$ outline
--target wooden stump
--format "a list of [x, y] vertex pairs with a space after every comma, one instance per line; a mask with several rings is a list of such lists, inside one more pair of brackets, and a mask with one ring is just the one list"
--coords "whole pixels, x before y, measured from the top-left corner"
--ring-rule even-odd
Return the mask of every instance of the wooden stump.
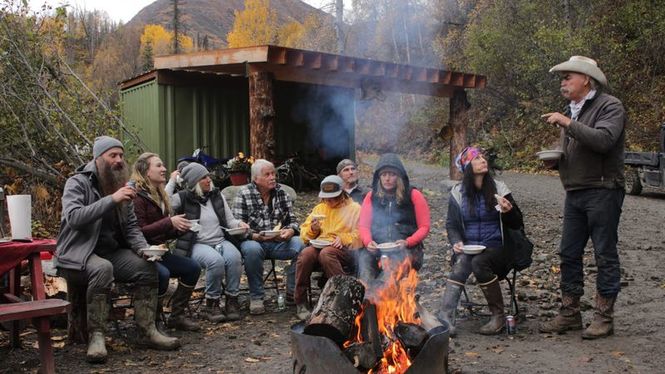
[[321, 293], [319, 300], [311, 315], [304, 329], [304, 333], [311, 335], [322, 336], [328, 337], [340, 345], [348, 339], [354, 325], [354, 321], [361, 308], [365, 291], [364, 286], [355, 277], [346, 275], [337, 275], [329, 279]]
[[86, 295], [87, 291], [87, 285], [83, 285], [67, 280], [67, 301], [69, 301], [72, 306], [68, 315], [68, 337], [70, 342], [77, 343], [88, 343], [87, 322], [87, 299]]

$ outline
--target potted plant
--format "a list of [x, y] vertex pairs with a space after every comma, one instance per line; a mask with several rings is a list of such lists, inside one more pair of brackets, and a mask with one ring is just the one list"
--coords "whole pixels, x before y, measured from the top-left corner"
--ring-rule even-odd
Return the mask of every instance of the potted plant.
[[250, 170], [252, 164], [254, 160], [252, 156], [247, 157], [243, 152], [238, 152], [238, 154], [233, 158], [229, 160], [226, 166], [229, 171], [230, 176], [231, 184], [236, 186], [241, 185], [247, 184], [249, 182]]

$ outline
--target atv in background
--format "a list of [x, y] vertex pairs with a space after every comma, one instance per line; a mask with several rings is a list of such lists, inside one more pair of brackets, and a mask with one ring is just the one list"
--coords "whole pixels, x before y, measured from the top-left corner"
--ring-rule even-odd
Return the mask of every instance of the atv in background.
[[644, 187], [650, 188], [665, 192], [665, 123], [661, 125], [660, 138], [660, 152], [625, 152], [625, 183], [626, 193], [633, 195], [639, 195], [642, 191]]

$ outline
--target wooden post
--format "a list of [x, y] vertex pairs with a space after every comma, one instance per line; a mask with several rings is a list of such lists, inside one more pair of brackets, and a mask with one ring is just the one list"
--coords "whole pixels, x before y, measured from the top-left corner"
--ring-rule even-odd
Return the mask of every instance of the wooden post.
[[250, 71], [249, 76], [249, 106], [250, 116], [249, 120], [250, 132], [250, 152], [256, 159], [261, 158], [275, 162], [275, 157], [276, 145], [274, 125], [276, 112], [274, 107], [273, 88], [274, 77], [272, 73], [261, 71]]
[[462, 174], [456, 167], [454, 162], [455, 158], [467, 144], [466, 135], [466, 131], [468, 124], [468, 111], [470, 104], [467, 99], [466, 92], [462, 89], [456, 89], [450, 101], [450, 114], [449, 118], [450, 124], [453, 134], [450, 141], [450, 179], [455, 180], [462, 180]]

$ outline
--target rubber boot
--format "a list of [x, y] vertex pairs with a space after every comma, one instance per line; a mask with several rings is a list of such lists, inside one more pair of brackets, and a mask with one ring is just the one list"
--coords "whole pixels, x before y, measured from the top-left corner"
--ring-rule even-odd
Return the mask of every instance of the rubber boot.
[[225, 307], [226, 317], [227, 321], [233, 321], [241, 319], [240, 312], [240, 307], [238, 299], [238, 296], [231, 296], [227, 295], [226, 298]]
[[596, 303], [594, 315], [594, 318], [591, 324], [583, 331], [582, 336], [583, 339], [595, 339], [608, 336], [613, 334], [613, 323], [614, 305], [616, 300], [616, 296], [612, 297], [604, 297], [597, 293], [596, 296]]
[[147, 286], [140, 286], [136, 288], [134, 300], [135, 318], [138, 328], [139, 335], [138, 344], [147, 347], [160, 350], [173, 350], [180, 347], [180, 343], [178, 339], [173, 337], [169, 337], [164, 335], [158, 331], [155, 325], [155, 317], [157, 302], [157, 294], [155, 288]]
[[158, 298], [155, 316], [155, 325], [159, 332], [166, 336], [168, 336], [164, 317], [164, 313], [163, 306], [164, 296], [158, 296]]
[[487, 283], [479, 285], [487, 301], [488, 306], [492, 315], [489, 322], [480, 328], [479, 333], [485, 335], [494, 335], [499, 333], [505, 328], [505, 318], [503, 297], [498, 279], [495, 276], [495, 279]]
[[226, 321], [226, 317], [219, 306], [219, 299], [215, 299], [205, 298], [205, 305], [203, 310], [201, 313], [202, 317], [213, 323], [218, 323]]
[[541, 323], [538, 330], [543, 333], [563, 333], [570, 330], [580, 330], [583, 328], [582, 323], [582, 319], [580, 305], [580, 296], [570, 294], [562, 293], [562, 305], [558, 315], [553, 319], [549, 321]]
[[88, 345], [86, 357], [86, 361], [90, 363], [102, 363], [106, 362], [107, 356], [107, 351], [105, 345], [105, 328], [109, 313], [110, 307], [107, 294], [95, 294], [87, 305], [87, 317], [88, 339]]
[[441, 310], [437, 313], [437, 317], [441, 322], [445, 322], [449, 328], [449, 336], [454, 337], [456, 334], [455, 327], [457, 308], [462, 290], [463, 290], [463, 286], [452, 281], [448, 280], [442, 299]]
[[187, 308], [192, 293], [194, 288], [186, 285], [181, 282], [179, 282], [178, 286], [171, 299], [171, 314], [168, 320], [168, 326], [177, 330], [186, 331], [200, 331], [200, 326], [186, 316]]

